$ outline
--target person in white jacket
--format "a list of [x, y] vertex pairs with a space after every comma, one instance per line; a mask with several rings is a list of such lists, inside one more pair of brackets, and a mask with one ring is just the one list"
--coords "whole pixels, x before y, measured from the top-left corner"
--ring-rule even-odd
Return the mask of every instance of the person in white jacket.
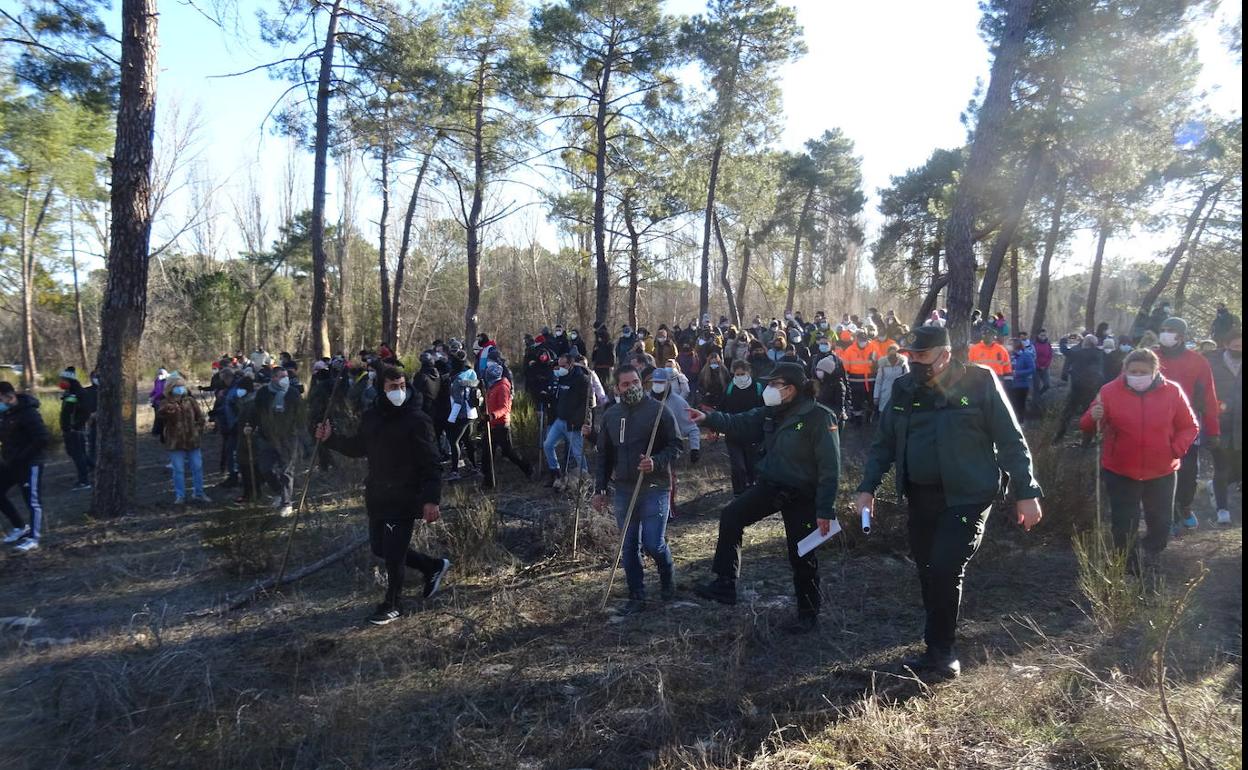
[[877, 363], [876, 384], [874, 396], [878, 412], [882, 413], [888, 408], [895, 381], [910, 371], [908, 359], [899, 353], [899, 346], [891, 343], [887, 348], [887, 355]]
[[691, 393], [691, 389], [688, 377], [682, 372], [676, 359], [669, 359], [662, 364], [669, 370], [670, 375], [669, 379], [672, 385], [672, 391], [674, 395], [678, 395], [687, 401]]

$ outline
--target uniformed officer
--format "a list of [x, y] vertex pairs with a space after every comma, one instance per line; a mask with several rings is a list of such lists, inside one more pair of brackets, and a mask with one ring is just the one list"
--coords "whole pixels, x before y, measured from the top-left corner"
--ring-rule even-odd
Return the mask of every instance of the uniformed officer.
[[727, 436], [728, 440], [762, 445], [761, 456], [756, 467], [758, 482], [735, 499], [721, 513], [716, 551], [713, 563], [714, 580], [694, 589], [699, 596], [732, 605], [737, 601], [736, 583], [740, 570], [740, 554], [744, 529], [779, 510], [784, 522], [789, 560], [793, 571], [798, 613], [797, 621], [785, 628], [791, 633], [806, 633], [815, 630], [820, 604], [817, 561], [813, 551], [799, 558], [796, 544], [817, 527], [826, 535], [833, 521], [840, 468], [840, 452], [837, 417], [814, 399], [814, 383], [799, 363], [778, 363], [767, 379], [768, 384], [763, 393], [764, 405], [739, 414], [706, 413], [690, 408], [691, 419]]
[[1019, 521], [1028, 531], [1041, 519], [1041, 490], [1034, 477], [1030, 451], [999, 380], [986, 368], [953, 360], [946, 328], [922, 327], [908, 334], [903, 345], [910, 355], [911, 371], [897, 380], [868, 457], [858, 497], [858, 508], [873, 509], [874, 495], [888, 469], [895, 466], [898, 492], [908, 499], [910, 548], [918, 570], [925, 611], [925, 653], [904, 663], [916, 672], [939, 677], [955, 677], [961, 672], [954, 645], [965, 568], [979, 546], [992, 503], [1002, 488], [1002, 473], [1007, 473]]

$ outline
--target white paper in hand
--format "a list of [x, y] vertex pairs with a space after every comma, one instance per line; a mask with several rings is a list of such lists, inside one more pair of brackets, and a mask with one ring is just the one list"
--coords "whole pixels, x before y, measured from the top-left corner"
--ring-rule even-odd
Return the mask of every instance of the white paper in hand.
[[830, 525], [827, 535], [822, 535], [818, 527], [798, 543], [798, 556], [802, 557], [809, 553], [817, 547], [841, 531], [838, 520], [832, 519]]

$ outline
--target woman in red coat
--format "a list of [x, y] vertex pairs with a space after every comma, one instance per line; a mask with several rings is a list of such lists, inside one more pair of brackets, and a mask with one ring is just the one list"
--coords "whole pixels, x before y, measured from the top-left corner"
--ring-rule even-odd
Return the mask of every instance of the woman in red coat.
[[1147, 556], [1155, 558], [1166, 546], [1176, 487], [1176, 472], [1199, 431], [1195, 416], [1181, 386], [1160, 376], [1158, 356], [1149, 349], [1136, 349], [1125, 358], [1122, 374], [1101, 388], [1097, 398], [1081, 419], [1081, 430], [1090, 433], [1100, 428], [1103, 435], [1102, 470], [1110, 505], [1114, 548], [1128, 551], [1128, 569], [1138, 575], [1137, 553], [1131, 542], [1137, 528], [1142, 507], [1148, 529], [1142, 543]]

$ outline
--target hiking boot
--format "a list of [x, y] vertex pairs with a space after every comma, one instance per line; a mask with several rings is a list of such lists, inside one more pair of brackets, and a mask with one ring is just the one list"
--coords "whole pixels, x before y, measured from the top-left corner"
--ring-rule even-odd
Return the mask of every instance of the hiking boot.
[[702, 598], [728, 605], [735, 605], [737, 601], [737, 594], [734, 580], [720, 576], [717, 576], [714, 580], [694, 587], [695, 594]]
[[1187, 511], [1183, 521], [1183, 526], [1189, 531], [1197, 529], [1199, 525], [1199, 521], [1194, 512]]
[[382, 602], [366, 620], [368, 623], [379, 626], [386, 625], [395, 621], [402, 617], [403, 613], [401, 607]]
[[3, 544], [10, 544], [15, 543], [27, 537], [31, 532], [29, 525], [12, 529], [3, 539]]
[[557, 470], [550, 470], [550, 476], [544, 485], [545, 488], [553, 488], [558, 489], [561, 482], [561, 473]]
[[917, 674], [923, 679], [950, 679], [957, 678], [960, 674], [960, 662], [952, 651], [946, 652], [934, 651], [930, 648], [921, 655], [904, 659], [902, 665]]
[[672, 600], [675, 596], [676, 588], [675, 588], [673, 571], [670, 570], [665, 573], [660, 572], [660, 583], [661, 581], [660, 596], [661, 600], [666, 601]]
[[817, 631], [818, 625], [818, 617], [815, 615], [799, 615], [796, 619], [786, 623], [781, 626], [781, 630], [786, 634], [791, 635], [805, 635]]
[[1223, 509], [1217, 510], [1217, 524], [1220, 526], [1229, 526], [1232, 524], [1231, 515], [1229, 510]]
[[14, 551], [23, 553], [35, 550], [39, 547], [39, 542], [37, 538], [27, 537], [14, 546]]
[[630, 593], [629, 599], [619, 610], [617, 614], [623, 616], [628, 616], [637, 614], [645, 610], [645, 602], [644, 595], [635, 593]]
[[435, 572], [425, 576], [425, 582], [423, 592], [423, 598], [429, 599], [436, 595], [440, 590], [440, 586], [443, 578], [452, 565], [449, 559], [443, 558], [441, 561], [441, 566]]

